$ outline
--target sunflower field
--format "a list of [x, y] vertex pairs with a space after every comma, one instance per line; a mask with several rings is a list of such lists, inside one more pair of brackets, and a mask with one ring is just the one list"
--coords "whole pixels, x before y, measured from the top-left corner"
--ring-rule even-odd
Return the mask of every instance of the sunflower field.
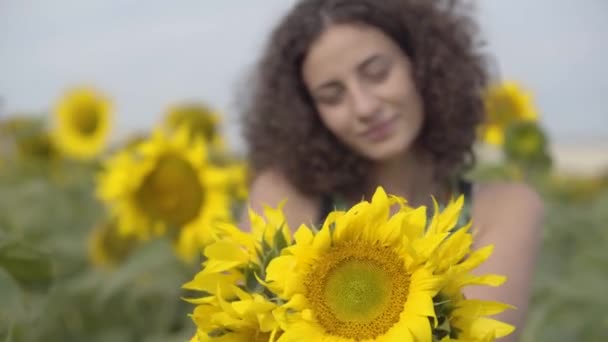
[[[115, 110], [109, 95], [92, 88], [82, 87], [69, 90], [45, 116], [19, 115], [0, 118], [0, 342], [105, 342], [136, 341], [153, 342], [190, 341], [197, 331], [196, 300], [206, 285], [196, 282], [195, 276], [201, 271], [202, 249], [214, 240], [213, 232], [201, 228], [212, 225], [231, 227], [238, 221], [246, 200], [248, 175], [244, 157], [230, 150], [221, 133], [221, 115], [203, 103], [185, 103], [167, 108], [165, 118], [149, 132], [134, 134], [121, 141], [111, 140]], [[543, 243], [538, 262], [531, 308], [521, 341], [604, 341], [608, 336], [608, 299], [602, 294], [608, 283], [608, 172], [592, 177], [579, 177], [560, 174], [552, 165], [549, 140], [540, 123], [530, 95], [515, 83], [503, 83], [487, 91], [488, 122], [479, 129], [479, 145], [490, 146], [502, 156], [495, 162], [480, 160], [468, 176], [475, 181], [514, 180], [532, 184], [544, 199], [546, 214], [543, 230]], [[281, 280], [280, 269], [273, 276]]]

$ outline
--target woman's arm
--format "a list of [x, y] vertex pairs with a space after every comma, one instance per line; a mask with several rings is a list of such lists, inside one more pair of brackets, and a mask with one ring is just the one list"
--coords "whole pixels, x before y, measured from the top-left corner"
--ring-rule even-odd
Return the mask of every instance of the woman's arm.
[[494, 252], [490, 258], [475, 271], [479, 274], [494, 273], [508, 276], [505, 284], [497, 288], [479, 286], [468, 289], [465, 294], [470, 298], [493, 300], [515, 305], [516, 310], [508, 310], [495, 318], [516, 326], [516, 332], [503, 341], [516, 341], [524, 325], [530, 297], [537, 255], [539, 250], [542, 220], [544, 213], [542, 200], [532, 189], [525, 185], [519, 184], [489, 184], [480, 186], [473, 196], [473, 218], [474, 234], [476, 235], [475, 246], [480, 247], [490, 244], [495, 244]]
[[293, 186], [281, 172], [274, 170], [267, 170], [259, 173], [252, 183], [247, 206], [241, 215], [240, 224], [241, 229], [249, 231], [250, 225], [248, 214], [248, 207], [252, 209], [256, 212], [261, 214], [265, 205], [272, 207], [277, 207], [282, 201], [286, 200], [283, 210], [291, 230], [294, 231], [303, 223], [308, 224], [316, 224], [317, 217], [319, 214], [319, 201], [304, 195]]

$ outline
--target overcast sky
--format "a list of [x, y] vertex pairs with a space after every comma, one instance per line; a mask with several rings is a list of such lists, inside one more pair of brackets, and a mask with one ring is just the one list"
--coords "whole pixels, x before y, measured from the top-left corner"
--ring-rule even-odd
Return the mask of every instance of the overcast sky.
[[[204, 100], [226, 113], [226, 132], [236, 148], [243, 146], [236, 127], [235, 89], [258, 56], [269, 31], [294, 0], [227, 0], [219, 1], [197, 0], [166, 1], [104, 0], [1, 0], [0, 5], [0, 97], [4, 101], [0, 113], [27, 112], [40, 113], [49, 108], [65, 88], [79, 84], [92, 84], [112, 96], [117, 112], [117, 134], [122, 135], [137, 129], [147, 129], [160, 118], [166, 105], [183, 100]], [[504, 78], [517, 80], [533, 90], [545, 126], [555, 141], [566, 142], [608, 140], [608, 0], [484, 0], [480, 6], [480, 20]]]

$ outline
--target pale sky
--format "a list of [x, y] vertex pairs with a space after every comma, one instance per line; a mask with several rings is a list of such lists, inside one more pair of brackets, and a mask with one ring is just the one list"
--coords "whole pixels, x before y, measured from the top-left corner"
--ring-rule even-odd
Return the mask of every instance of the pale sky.
[[[242, 84], [246, 73], [259, 56], [260, 49], [271, 29], [295, 0], [228, 0], [218, 1], [194, 0], [168, 1], [102, 0], [2, 0], [0, 4], [0, 81], [1, 115], [17, 112], [42, 113], [50, 109], [58, 96], [68, 87], [80, 84], [94, 85], [112, 97], [116, 110], [116, 135], [123, 135], [136, 130], [149, 128], [161, 117], [167, 105], [184, 100], [202, 100], [225, 112], [226, 132], [234, 147], [241, 148], [243, 144], [238, 132], [235, 102], [237, 84]], [[608, 140], [608, 38], [608, 0], [484, 0], [480, 5], [480, 17], [491, 51], [495, 55], [504, 78], [519, 81], [533, 91], [541, 111], [542, 121], [555, 142], [568, 142]]]

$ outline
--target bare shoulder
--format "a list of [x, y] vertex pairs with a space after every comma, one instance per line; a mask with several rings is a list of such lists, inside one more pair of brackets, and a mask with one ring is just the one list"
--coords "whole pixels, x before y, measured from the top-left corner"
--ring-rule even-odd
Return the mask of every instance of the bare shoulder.
[[[249, 201], [248, 206], [256, 212], [261, 212], [265, 206], [276, 207], [285, 200], [283, 210], [290, 226], [293, 230], [303, 223], [309, 224], [314, 222], [318, 213], [318, 206], [319, 200], [304, 194], [295, 187], [281, 171], [274, 169], [269, 169], [259, 173], [254, 179], [250, 188]], [[247, 215], [242, 215], [242, 222], [245, 226], [249, 226]]]
[[514, 214], [528, 213], [529, 214], [542, 214], [544, 207], [542, 199], [536, 191], [528, 185], [522, 183], [508, 182], [495, 182], [489, 183], [477, 184], [474, 195], [474, 206], [486, 211], [494, 213], [501, 212], [505, 213], [509, 211]]
[[510, 182], [496, 182], [494, 183], [477, 184], [474, 195], [473, 212], [474, 217], [480, 225], [479, 229], [491, 229], [495, 226], [503, 226], [507, 223], [522, 223], [510, 228], [522, 227], [521, 229], [538, 229], [544, 213], [544, 205], [540, 196], [533, 188], [526, 184]]
[[[494, 250], [490, 258], [474, 271], [478, 274], [500, 274], [506, 276], [508, 280], [504, 285], [497, 288], [485, 287], [472, 287], [466, 291], [467, 297], [504, 302], [515, 306], [518, 310], [508, 310], [496, 318], [515, 325], [520, 331], [524, 324], [531, 292], [531, 285], [541, 244], [542, 221], [544, 214], [544, 208], [542, 200], [538, 193], [529, 186], [516, 183], [490, 183], [488, 184], [477, 184], [473, 194], [473, 204], [472, 213], [474, 233], [476, 237], [475, 243], [478, 247], [493, 245]], [[513, 335], [509, 341], [515, 341], [517, 337]]]

